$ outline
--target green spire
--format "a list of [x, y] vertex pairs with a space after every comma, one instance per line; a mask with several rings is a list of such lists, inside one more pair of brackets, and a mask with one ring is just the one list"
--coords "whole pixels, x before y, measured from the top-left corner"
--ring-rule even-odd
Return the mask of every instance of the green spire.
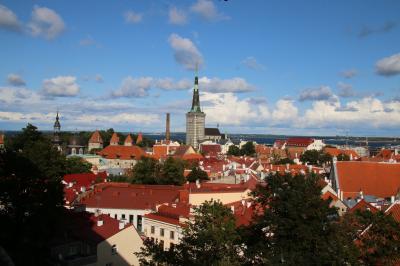
[[198, 81], [198, 68], [196, 63], [196, 70], [194, 86], [193, 92], [192, 107], [190, 111], [191, 112], [201, 112], [199, 96]]

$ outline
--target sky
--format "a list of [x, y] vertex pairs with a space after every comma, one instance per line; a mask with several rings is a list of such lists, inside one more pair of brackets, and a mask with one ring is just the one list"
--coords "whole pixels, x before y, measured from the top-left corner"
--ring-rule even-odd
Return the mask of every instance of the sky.
[[223, 133], [241, 133], [309, 135], [399, 136], [400, 128], [400, 1], [371, 1], [367, 0], [349, 1], [186, 0], [182, 1], [122, 0], [118, 1], [16, 0], [0, 0], [0, 131], [20, 129], [30, 122], [42, 130], [52, 130], [57, 109], [60, 113], [62, 130], [89, 130], [113, 128], [124, 132], [162, 132], [165, 128], [165, 113], [171, 113], [171, 131], [185, 132], [185, 114], [190, 109], [196, 65], [198, 69], [201, 107], [206, 114], [206, 127], [219, 127]]

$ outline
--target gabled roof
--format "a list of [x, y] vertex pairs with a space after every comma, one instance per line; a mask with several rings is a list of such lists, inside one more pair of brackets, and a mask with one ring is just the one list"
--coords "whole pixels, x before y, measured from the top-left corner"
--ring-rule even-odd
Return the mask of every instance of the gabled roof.
[[204, 135], [205, 134], [207, 136], [221, 136], [221, 134], [218, 128], [206, 128], [204, 129], [205, 131]]
[[88, 173], [68, 174], [64, 175], [63, 180], [67, 183], [74, 183], [72, 184], [78, 188], [83, 187], [89, 188], [87, 187], [89, 187], [95, 183], [96, 179], [102, 179], [103, 182], [107, 177], [107, 176], [106, 172], [101, 172], [97, 174], [91, 173], [92, 172]]
[[345, 154], [346, 155], [351, 156], [355, 159], [360, 157], [354, 150], [348, 149], [347, 150], [335, 148], [330, 147], [326, 147], [325, 146], [324, 151], [332, 156], [336, 156], [336, 157], [341, 154]]
[[338, 197], [329, 191], [326, 191], [321, 197], [323, 198], [321, 199], [328, 200], [329, 198], [333, 201], [338, 201], [339, 199]]
[[355, 212], [357, 210], [365, 211], [368, 210], [372, 212], [373, 213], [375, 213], [379, 211], [378, 209], [363, 199], [362, 199], [354, 205], [349, 211], [351, 213]]
[[183, 156], [188, 154], [192, 154], [196, 153], [194, 149], [189, 145], [182, 145], [178, 147], [177, 148], [175, 151], [174, 156], [179, 157], [183, 157]]
[[384, 198], [390, 197], [397, 194], [400, 188], [400, 163], [359, 162], [361, 161], [342, 161], [336, 163], [336, 177], [338, 178], [339, 188], [343, 193], [343, 198], [354, 198], [358, 196], [360, 191], [363, 191], [363, 195], [371, 195]]
[[143, 156], [145, 156], [145, 152], [140, 148], [136, 146], [125, 146], [115, 145], [111, 145], [106, 147], [98, 153], [101, 156], [107, 159], [114, 159], [129, 160], [133, 160], [131, 159], [137, 160], [141, 158]]
[[399, 201], [395, 201], [386, 211], [386, 214], [388, 214], [392, 216], [399, 224], [400, 222], [400, 203]]
[[201, 144], [200, 146], [200, 150], [206, 154], [211, 154], [215, 155], [219, 153], [221, 153], [221, 145], [217, 144]]
[[288, 146], [307, 147], [309, 145], [315, 141], [311, 138], [291, 137], [293, 138], [287, 138], [287, 146]]
[[90, 139], [89, 138], [89, 143], [98, 143], [103, 144], [103, 140], [101, 136], [99, 131], [97, 129], [92, 135]]
[[116, 132], [114, 132], [110, 140], [110, 144], [114, 144], [118, 145], [119, 141], [119, 138]]

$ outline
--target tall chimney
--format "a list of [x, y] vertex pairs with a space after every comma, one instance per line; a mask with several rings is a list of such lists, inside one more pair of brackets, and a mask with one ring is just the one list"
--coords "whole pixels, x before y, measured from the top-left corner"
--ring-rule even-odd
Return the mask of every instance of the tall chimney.
[[168, 145], [170, 141], [170, 113], [167, 113], [166, 116], [166, 141]]

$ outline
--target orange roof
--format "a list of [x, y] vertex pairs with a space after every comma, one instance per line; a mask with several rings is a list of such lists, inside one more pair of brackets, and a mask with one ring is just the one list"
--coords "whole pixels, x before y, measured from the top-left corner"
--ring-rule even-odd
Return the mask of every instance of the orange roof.
[[201, 154], [200, 154], [194, 153], [196, 154], [186, 154], [181, 157], [184, 160], [200, 160], [204, 158]]
[[90, 139], [89, 138], [89, 143], [98, 143], [103, 144], [103, 141], [101, 136], [98, 130], [96, 130], [92, 135]]
[[137, 138], [136, 143], [137, 144], [141, 143], [143, 140], [143, 138], [142, 133], [139, 133]]
[[164, 145], [154, 145], [153, 148], [153, 157], [158, 159], [166, 157], [168, 153], [168, 146]]
[[118, 144], [119, 142], [119, 138], [116, 132], [114, 132], [110, 140], [110, 145], [111, 143], [114, 144]]
[[336, 148], [326, 147], [324, 150], [324, 151], [332, 156], [338, 157], [337, 156], [340, 154], [344, 154], [350, 156], [350, 155], [354, 158], [356, 158], [361, 157], [353, 150], [345, 150]]
[[396, 195], [400, 187], [400, 164], [396, 163], [361, 162], [357, 161], [345, 161], [341, 162], [337, 162], [336, 167], [337, 173], [335, 173], [338, 180], [338, 187], [343, 192], [344, 198], [353, 198], [358, 196], [360, 191], [363, 191], [364, 195], [371, 195], [384, 198]]
[[124, 142], [126, 144], [132, 144], [133, 142], [133, 140], [130, 134], [128, 134]]
[[141, 158], [141, 157], [145, 155], [145, 152], [140, 148], [136, 146], [125, 146], [115, 145], [117, 146], [110, 145], [105, 148], [98, 153], [101, 156], [107, 159], [116, 159], [129, 160], [133, 159], [137, 160]]
[[356, 212], [354, 211], [359, 210], [363, 211], [368, 210], [372, 212], [373, 213], [375, 213], [379, 211], [378, 209], [369, 203], [364, 200], [365, 199], [362, 199], [354, 205], [349, 211], [351, 213]]
[[338, 197], [329, 191], [327, 191], [321, 196], [323, 200], [328, 200], [330, 197], [332, 200], [333, 201], [338, 201], [339, 199]]
[[400, 223], [400, 202], [396, 202], [392, 204], [386, 211], [386, 213], [392, 215], [392, 216], [396, 221]]

